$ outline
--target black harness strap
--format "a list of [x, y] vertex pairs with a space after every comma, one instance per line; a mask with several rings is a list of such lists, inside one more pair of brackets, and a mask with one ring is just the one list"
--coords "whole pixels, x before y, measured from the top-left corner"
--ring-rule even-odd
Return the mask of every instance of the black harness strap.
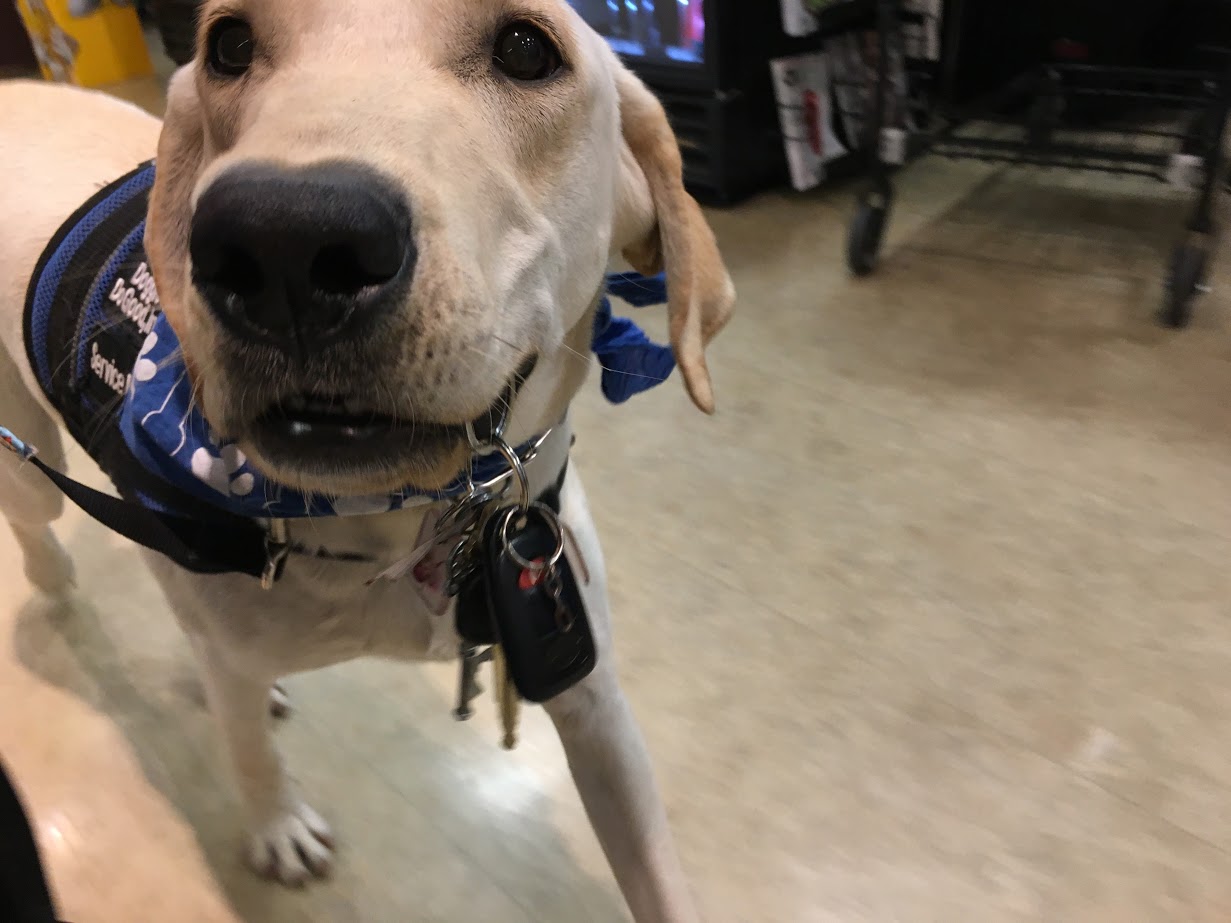
[[231, 517], [229, 522], [218, 520], [202, 522], [151, 510], [137, 503], [120, 499], [93, 489], [53, 470], [35, 456], [28, 459], [75, 504], [99, 523], [139, 545], [162, 554], [190, 572], [205, 574], [237, 573], [259, 578], [265, 576], [272, 552], [268, 532], [254, 521], [239, 517]]

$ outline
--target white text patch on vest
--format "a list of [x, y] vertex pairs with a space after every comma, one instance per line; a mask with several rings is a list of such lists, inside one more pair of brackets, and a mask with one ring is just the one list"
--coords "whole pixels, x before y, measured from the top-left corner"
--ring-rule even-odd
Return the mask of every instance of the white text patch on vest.
[[160, 310], [160, 303], [154, 280], [145, 262], [140, 262], [130, 279], [118, 278], [109, 296], [112, 302], [119, 306], [124, 315], [134, 323], [143, 335], [148, 335], [151, 331]]
[[125, 395], [131, 380], [131, 375], [123, 372], [117, 367], [113, 361], [105, 357], [101, 353], [97, 342], [91, 342], [91, 350], [90, 365], [93, 372], [96, 376], [119, 395]]

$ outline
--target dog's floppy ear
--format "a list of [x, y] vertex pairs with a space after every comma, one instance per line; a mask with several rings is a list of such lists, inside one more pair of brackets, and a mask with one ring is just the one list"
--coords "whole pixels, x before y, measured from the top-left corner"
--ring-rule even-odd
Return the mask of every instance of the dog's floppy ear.
[[163, 307], [172, 325], [183, 340], [189, 320], [183, 313], [185, 289], [188, 280], [182, 269], [187, 265], [192, 195], [203, 164], [205, 148], [205, 125], [195, 81], [195, 65], [179, 69], [170, 82], [167, 107], [157, 153], [155, 185], [152, 190], [145, 234], [145, 244]]
[[706, 362], [705, 348], [732, 316], [735, 293], [712, 232], [695, 200], [684, 190], [680, 149], [661, 104], [643, 83], [623, 66], [616, 71], [623, 139], [616, 224], [616, 244], [636, 271], [649, 275], [667, 269], [671, 344], [692, 402], [708, 414], [714, 411], [713, 389]]

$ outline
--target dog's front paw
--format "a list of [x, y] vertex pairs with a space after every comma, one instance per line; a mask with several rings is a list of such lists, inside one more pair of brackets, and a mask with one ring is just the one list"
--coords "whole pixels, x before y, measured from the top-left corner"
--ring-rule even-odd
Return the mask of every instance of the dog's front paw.
[[296, 802], [263, 827], [250, 835], [247, 858], [253, 869], [262, 876], [292, 887], [302, 887], [309, 879], [326, 877], [332, 871], [334, 838], [329, 825], [309, 806], [302, 802]]

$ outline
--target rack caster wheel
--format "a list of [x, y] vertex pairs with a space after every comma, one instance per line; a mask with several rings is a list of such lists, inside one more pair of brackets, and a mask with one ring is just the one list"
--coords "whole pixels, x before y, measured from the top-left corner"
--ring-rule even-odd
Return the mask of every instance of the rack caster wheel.
[[857, 276], [866, 276], [876, 268], [888, 215], [889, 197], [871, 194], [863, 196], [860, 200], [848, 231], [847, 248], [847, 261], [850, 271]]
[[1164, 303], [1160, 316], [1161, 324], [1173, 328], [1187, 327], [1192, 318], [1193, 302], [1197, 294], [1203, 290], [1208, 256], [1208, 252], [1203, 245], [1185, 243], [1176, 247], [1173, 253], [1166, 288]]

